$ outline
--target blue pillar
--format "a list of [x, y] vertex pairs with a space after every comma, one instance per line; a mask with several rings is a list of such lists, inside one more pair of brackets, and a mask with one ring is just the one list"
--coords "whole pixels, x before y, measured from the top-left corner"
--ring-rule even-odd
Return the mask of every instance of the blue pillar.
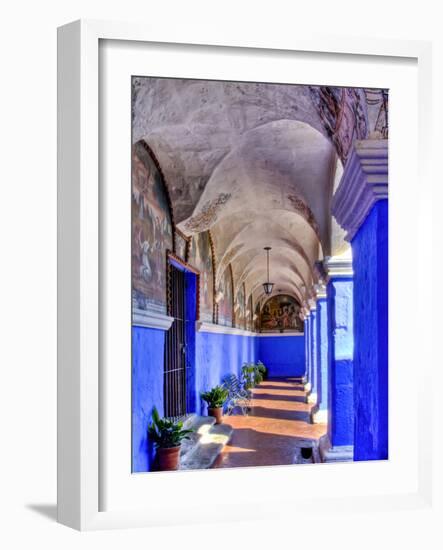
[[354, 460], [372, 460], [388, 458], [388, 185], [388, 139], [368, 139], [355, 141], [347, 159], [341, 181], [333, 196], [331, 210], [338, 223], [346, 232], [346, 238], [352, 245], [354, 276], [354, 331], [355, 335], [354, 372], [354, 403], [355, 417]]
[[336, 274], [330, 271], [330, 277], [327, 288], [329, 340], [328, 351], [329, 375], [328, 381], [329, 385], [328, 398], [329, 409], [328, 420], [328, 431], [329, 439], [333, 449], [341, 448], [345, 454], [352, 458], [352, 448], [354, 441], [353, 368], [353, 279], [351, 274]]
[[314, 423], [326, 423], [328, 416], [328, 325], [327, 304], [326, 293], [317, 297], [317, 370], [318, 374], [317, 393], [318, 394], [317, 403], [318, 407], [313, 416]]
[[388, 200], [379, 200], [375, 204], [351, 241], [354, 259], [355, 349], [354, 372], [355, 430], [354, 460], [379, 460], [388, 458]]
[[311, 369], [312, 363], [311, 358], [312, 360], [311, 353], [311, 316], [310, 314], [306, 317], [305, 324], [306, 334], [305, 338], [306, 352], [305, 357], [306, 355], [306, 383], [305, 388], [306, 386], [307, 391], [310, 391], [312, 383], [312, 374]]
[[318, 395], [318, 382], [317, 359], [317, 313], [315, 304], [311, 305], [310, 322], [310, 352], [311, 374], [311, 384], [310, 391], [307, 398], [308, 403], [316, 403]]
[[304, 316], [304, 338], [305, 360], [305, 370], [304, 381], [303, 379], [305, 386], [308, 382], [309, 378], [308, 357], [308, 317]]

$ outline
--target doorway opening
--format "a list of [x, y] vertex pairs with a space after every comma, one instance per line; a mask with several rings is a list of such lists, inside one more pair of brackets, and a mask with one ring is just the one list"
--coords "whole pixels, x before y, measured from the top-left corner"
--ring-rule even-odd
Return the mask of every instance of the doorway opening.
[[198, 275], [192, 268], [170, 256], [168, 262], [168, 313], [173, 319], [172, 324], [166, 335], [165, 346], [164, 377], [164, 413], [167, 418], [182, 419], [188, 415], [195, 412], [196, 406], [195, 377], [195, 324], [197, 317], [197, 297]]

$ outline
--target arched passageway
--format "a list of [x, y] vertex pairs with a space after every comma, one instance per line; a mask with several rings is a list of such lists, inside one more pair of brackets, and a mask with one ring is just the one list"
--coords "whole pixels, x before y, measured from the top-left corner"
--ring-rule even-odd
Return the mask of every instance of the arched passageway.
[[[230, 446], [220, 456], [218, 466], [235, 463], [232, 447], [246, 445], [249, 437], [266, 449], [273, 437], [282, 454], [302, 448], [296, 443], [308, 437], [320, 460], [359, 460], [387, 458], [387, 183], [387, 91], [381, 90], [133, 77], [132, 250], [133, 362], [133, 471], [146, 471], [154, 468], [154, 453], [147, 431], [154, 406], [165, 417], [200, 418], [208, 413], [200, 394], [233, 377], [244, 384], [244, 366], [265, 363], [268, 381], [254, 387], [250, 415], [230, 415], [224, 422], [234, 429]], [[260, 455], [257, 449], [245, 461]]]

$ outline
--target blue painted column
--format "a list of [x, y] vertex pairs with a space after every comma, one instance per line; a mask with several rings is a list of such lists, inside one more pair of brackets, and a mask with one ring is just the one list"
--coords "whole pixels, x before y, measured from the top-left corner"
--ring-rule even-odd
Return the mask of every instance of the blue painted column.
[[303, 378], [303, 382], [306, 386], [308, 382], [309, 378], [308, 359], [308, 317], [305, 315], [303, 315], [304, 329], [304, 348], [305, 352], [304, 356], [305, 360], [305, 373]]
[[313, 423], [326, 423], [328, 418], [328, 320], [327, 307], [326, 288], [321, 287], [317, 294], [317, 352], [318, 390], [317, 409], [313, 415]]
[[352, 240], [355, 270], [354, 302], [355, 306], [355, 372], [354, 397], [356, 410], [354, 460], [379, 460], [388, 458], [388, 207], [387, 200], [380, 200], [374, 205], [366, 219]]
[[317, 402], [318, 392], [318, 381], [317, 358], [317, 313], [315, 300], [310, 305], [310, 348], [309, 352], [310, 354], [311, 376], [311, 385], [310, 390], [307, 396], [307, 402], [315, 404]]
[[327, 263], [327, 267], [329, 278], [327, 289], [328, 333], [329, 337], [328, 346], [328, 403], [329, 407], [328, 420], [328, 435], [332, 449], [327, 453], [326, 460], [352, 460], [353, 456], [354, 430], [353, 361], [354, 344], [353, 329], [353, 286], [352, 261], [348, 258], [330, 258]]
[[355, 419], [354, 460], [388, 459], [388, 141], [380, 139], [356, 141], [347, 161], [343, 175], [332, 202], [332, 212], [340, 226], [347, 232], [346, 238], [352, 245], [354, 275], [354, 333], [355, 337], [354, 370], [354, 399]]
[[312, 374], [311, 370], [312, 364], [312, 359], [310, 349], [311, 351], [311, 317], [310, 312], [306, 317], [305, 322], [306, 338], [305, 336], [306, 352], [305, 354], [306, 358], [306, 381], [305, 388], [308, 393], [311, 389], [312, 383]]

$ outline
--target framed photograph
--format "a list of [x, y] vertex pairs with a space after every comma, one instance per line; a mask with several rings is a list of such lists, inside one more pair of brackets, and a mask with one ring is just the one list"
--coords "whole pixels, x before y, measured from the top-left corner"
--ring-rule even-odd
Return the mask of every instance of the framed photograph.
[[[82, 20], [59, 28], [58, 253], [59, 302], [58, 319], [58, 521], [80, 530], [288, 516], [309, 506], [369, 510], [427, 506], [430, 501], [432, 479], [428, 469], [431, 441], [424, 421], [426, 396], [418, 381], [413, 395], [409, 388], [419, 359], [426, 377], [432, 362], [423, 360], [422, 304], [417, 300], [403, 307], [411, 286], [424, 284], [420, 265], [427, 262], [426, 249], [418, 246], [418, 236], [430, 221], [421, 217], [419, 204], [431, 192], [427, 166], [431, 52], [428, 43], [298, 36], [267, 44], [266, 39], [230, 43], [216, 36], [210, 45], [184, 36], [161, 36], [139, 25]], [[418, 261], [411, 263], [409, 251], [414, 242]]]

